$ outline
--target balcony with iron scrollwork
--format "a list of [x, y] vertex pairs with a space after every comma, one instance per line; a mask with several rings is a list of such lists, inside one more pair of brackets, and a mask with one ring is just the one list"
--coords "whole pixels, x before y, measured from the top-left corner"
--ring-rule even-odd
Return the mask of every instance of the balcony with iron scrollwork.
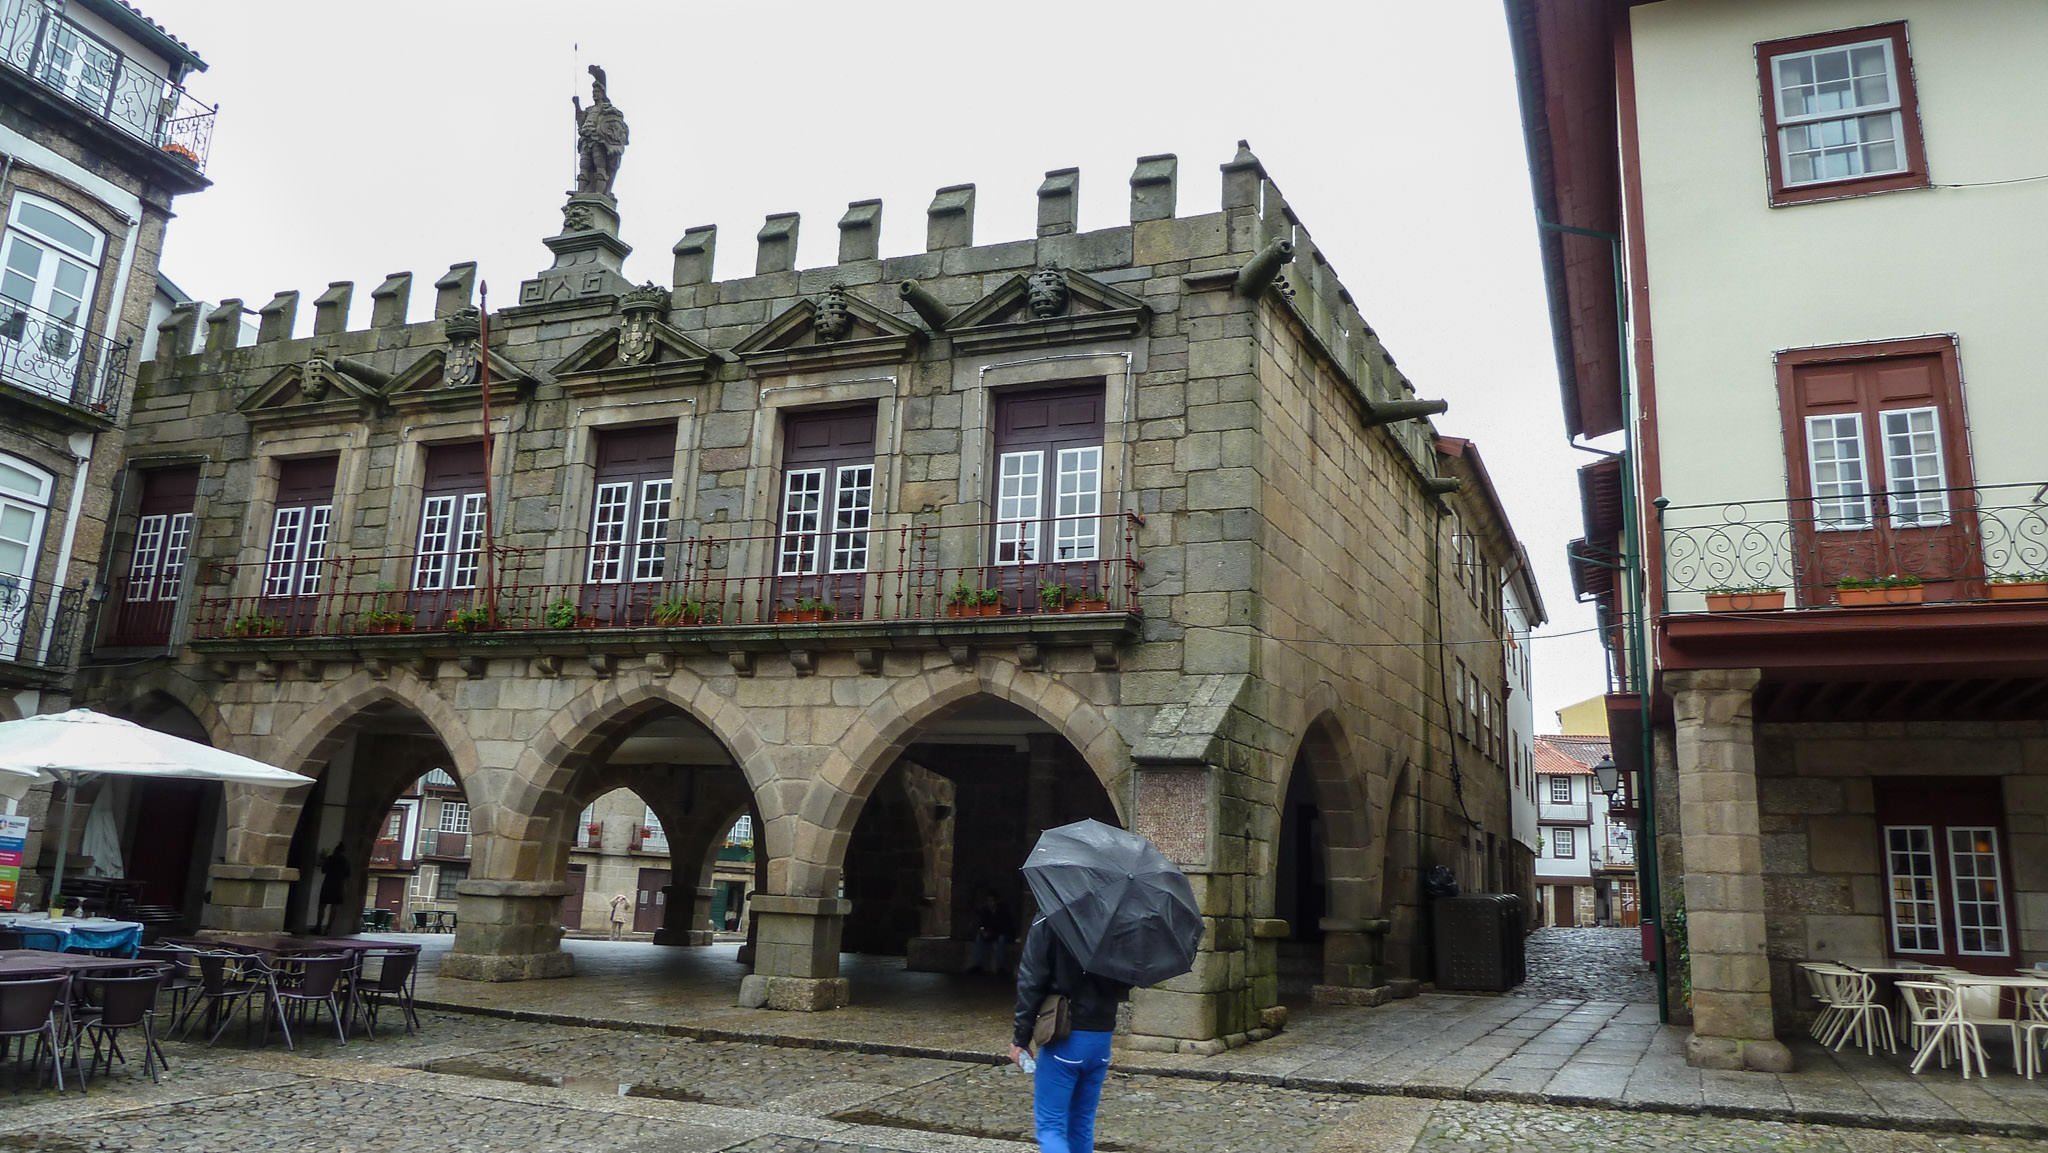
[[25, 90], [81, 113], [165, 161], [160, 167], [164, 174], [189, 173], [193, 187], [202, 187], [217, 108], [200, 103], [170, 78], [114, 47], [64, 15], [63, 5], [35, 0], [0, 3], [0, 70], [25, 85]]
[[[791, 544], [787, 536], [695, 535], [637, 556], [633, 545], [491, 549], [487, 574], [482, 550], [457, 557], [463, 588], [434, 587], [449, 568], [415, 554], [337, 555], [284, 575], [263, 564], [210, 566], [191, 612], [190, 638], [208, 651], [405, 654], [648, 651], [698, 645], [716, 649], [786, 651], [793, 633], [824, 648], [938, 647], [994, 638], [1055, 644], [1118, 645], [1138, 636], [1136, 537], [1143, 520], [1127, 513], [1089, 518], [1090, 559], [961, 564], [948, 558], [986, 552], [999, 527], [991, 523], [915, 524], [863, 534], [869, 565], [858, 571], [778, 574]], [[563, 575], [616, 574], [644, 579], [564, 580]], [[288, 589], [297, 595], [265, 596], [264, 589]]]
[[56, 588], [47, 583], [0, 575], [0, 688], [48, 687], [58, 682], [75, 664], [80, 620], [85, 597], [83, 588]]
[[[1788, 591], [1787, 608], [1841, 608], [1842, 589], [1865, 584], [1920, 591], [1881, 598], [1895, 605], [2020, 600], [2000, 592], [2002, 586], [2033, 575], [2048, 581], [2048, 484], [2033, 482], [1758, 501], [1688, 505], [1658, 502], [1665, 611], [1676, 613], [1704, 611], [1706, 593]], [[1759, 603], [1735, 611], [1768, 611]]]
[[72, 420], [87, 429], [110, 428], [129, 365], [130, 342], [0, 296], [0, 381], [39, 409]]

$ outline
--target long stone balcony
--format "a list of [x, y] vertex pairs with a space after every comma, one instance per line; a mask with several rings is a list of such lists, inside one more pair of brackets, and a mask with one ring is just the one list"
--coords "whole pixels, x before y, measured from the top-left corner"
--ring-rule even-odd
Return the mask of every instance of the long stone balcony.
[[63, 14], [63, 5], [39, 0], [0, 3], [0, 64], [45, 97], [54, 97], [142, 145], [184, 165], [196, 176], [205, 169], [217, 109], [199, 102], [169, 78], [111, 46]]
[[[316, 657], [356, 652], [487, 654], [491, 652], [650, 651], [695, 646], [735, 650], [791, 648], [794, 637], [810, 648], [928, 648], [990, 641], [1114, 646], [1136, 638], [1138, 627], [1136, 538], [1143, 519], [1122, 513], [1037, 523], [908, 524], [886, 529], [755, 536], [703, 534], [677, 541], [326, 557], [313, 565], [209, 565], [192, 604], [184, 635], [204, 650], [228, 654]], [[146, 614], [112, 614], [105, 644], [159, 643], [161, 622]], [[1075, 559], [1037, 560], [1042, 543]], [[1003, 556], [967, 564], [949, 558]], [[1098, 662], [1115, 660], [1098, 648]]]
[[[1778, 608], [1844, 608], [2048, 599], [2048, 484], [2030, 483], [1849, 493], [1819, 498], [1683, 505], [1657, 501], [1663, 576], [1663, 611], [1673, 613], [1712, 611], [1762, 612]], [[1743, 593], [1735, 604], [1719, 599]], [[1770, 594], [1784, 594], [1781, 605]]]

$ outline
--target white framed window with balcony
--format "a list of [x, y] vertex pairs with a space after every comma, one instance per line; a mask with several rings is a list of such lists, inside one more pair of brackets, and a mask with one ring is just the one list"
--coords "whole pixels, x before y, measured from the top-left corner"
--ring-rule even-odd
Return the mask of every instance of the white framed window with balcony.
[[1568, 776], [1559, 775], [1549, 777], [1549, 799], [1552, 804], [1563, 805], [1570, 805], [1573, 800], [1572, 778]]
[[99, 268], [105, 251], [106, 235], [82, 217], [53, 202], [22, 191], [9, 205], [4, 240], [0, 240], [0, 357], [7, 362], [7, 380], [32, 390], [67, 400], [73, 395]]
[[17, 654], [28, 618], [54, 480], [51, 474], [33, 464], [10, 455], [0, 454], [0, 658], [11, 659]]

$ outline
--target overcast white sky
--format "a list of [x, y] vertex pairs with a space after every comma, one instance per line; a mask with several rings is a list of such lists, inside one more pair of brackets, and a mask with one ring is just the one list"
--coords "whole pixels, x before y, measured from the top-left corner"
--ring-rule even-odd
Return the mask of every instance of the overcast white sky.
[[190, 295], [260, 305], [281, 289], [301, 290], [300, 328], [310, 329], [310, 300], [334, 279], [357, 282], [352, 328], [368, 323], [368, 292], [390, 271], [413, 271], [415, 318], [432, 309], [432, 281], [454, 261], [477, 260], [496, 308], [514, 303], [518, 284], [551, 262], [539, 239], [556, 231], [573, 172], [571, 95], [589, 96], [585, 64], [601, 63], [632, 132], [617, 184], [630, 279], [669, 283], [672, 244], [693, 224], [719, 224], [718, 277], [751, 274], [755, 234], [768, 213], [801, 211], [800, 268], [834, 262], [838, 219], [849, 200], [883, 197], [882, 254], [922, 251], [925, 208], [939, 186], [976, 183], [978, 243], [1033, 236], [1037, 187], [1046, 169], [1079, 165], [1083, 230], [1126, 222], [1130, 168], [1140, 154], [1178, 153], [1182, 214], [1216, 210], [1220, 165], [1246, 137], [1420, 394], [1451, 402], [1437, 429], [1475, 440], [1535, 565], [1551, 620], [1535, 647], [1537, 729], [1554, 731], [1554, 710], [1605, 688], [1590, 609], [1573, 603], [1562, 551], [1580, 525], [1573, 470], [1592, 459], [1564, 442], [1503, 10], [1497, 0], [1109, 3], [561, 3], [360, 0], [318, 5], [250, 0], [136, 0], [210, 64], [187, 88], [220, 109], [207, 172], [216, 187], [179, 201], [161, 267]]

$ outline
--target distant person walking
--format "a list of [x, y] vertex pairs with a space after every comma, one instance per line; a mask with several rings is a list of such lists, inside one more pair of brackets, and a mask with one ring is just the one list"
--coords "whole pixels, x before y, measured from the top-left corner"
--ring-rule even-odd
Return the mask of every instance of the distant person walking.
[[990, 889], [982, 888], [976, 900], [976, 933], [972, 950], [971, 969], [999, 976], [1007, 972], [1009, 951], [1014, 939], [1014, 921], [1008, 908]]
[[335, 925], [336, 907], [342, 904], [351, 868], [342, 845], [338, 843], [322, 863], [322, 879], [319, 895], [319, 931], [332, 934], [345, 931], [345, 927]]
[[627, 894], [619, 893], [611, 899], [609, 913], [610, 940], [619, 940], [623, 938], [630, 920], [632, 909], [632, 899]]
[[1072, 1031], [1041, 1046], [1037, 1058], [1034, 1085], [1035, 1130], [1041, 1153], [1093, 1153], [1095, 1120], [1108, 1067], [1118, 1004], [1129, 997], [1130, 986], [1086, 972], [1072, 952], [1062, 943], [1042, 917], [1029, 928], [1017, 964], [1017, 993], [1010, 1058], [1021, 1066], [1032, 1040], [1041, 1004], [1049, 993], [1064, 993], [1068, 1001]]

